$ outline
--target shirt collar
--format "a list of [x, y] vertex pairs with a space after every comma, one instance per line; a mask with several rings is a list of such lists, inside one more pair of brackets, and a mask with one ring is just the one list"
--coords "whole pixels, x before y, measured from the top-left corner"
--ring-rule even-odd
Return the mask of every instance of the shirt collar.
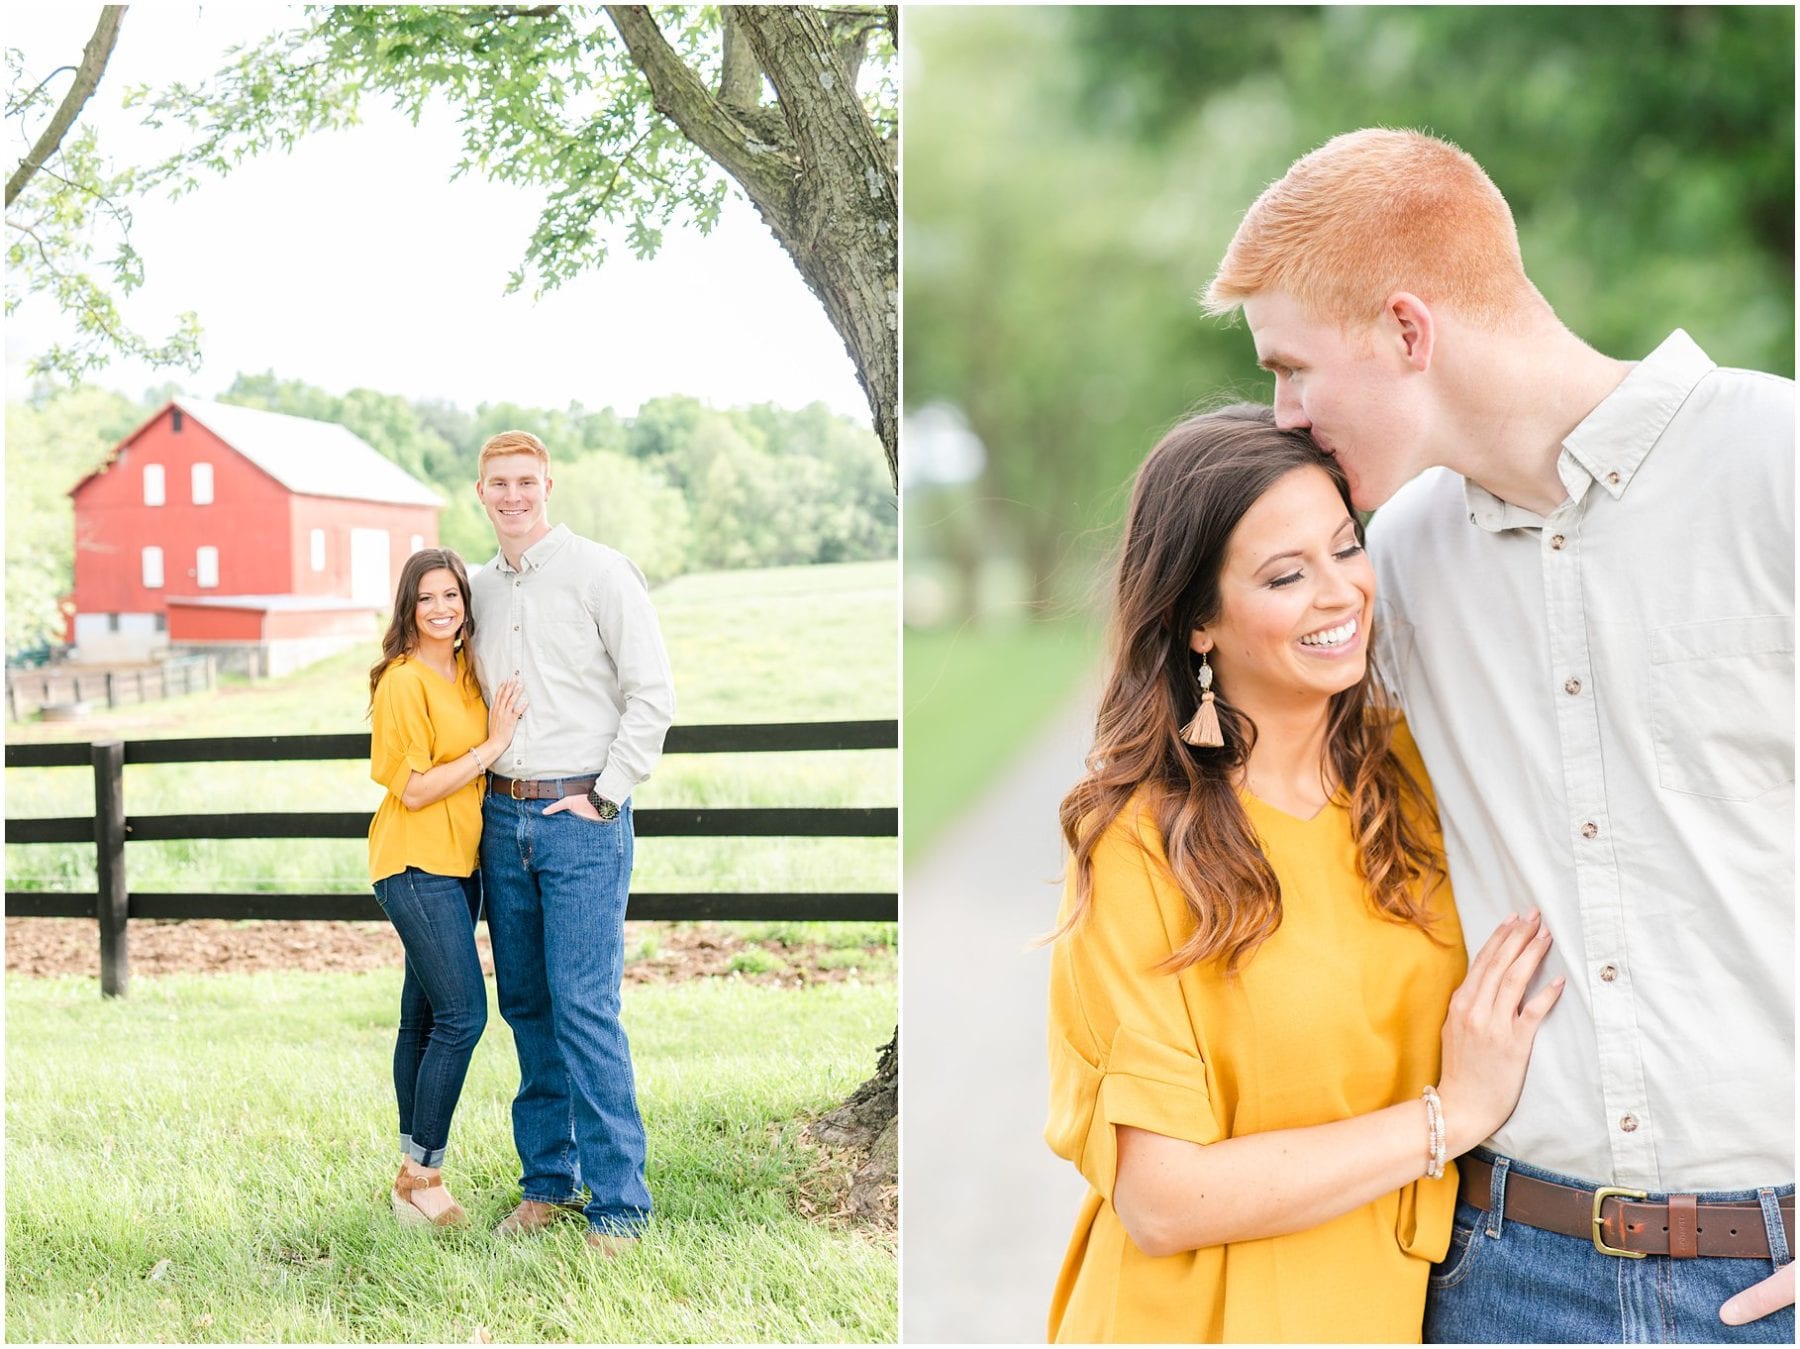
[[495, 564], [501, 571], [510, 573], [540, 570], [565, 545], [571, 534], [567, 526], [560, 523], [552, 527], [548, 534], [529, 547], [521, 556], [521, 566], [514, 569], [501, 549], [497, 554]]
[[[1716, 366], [1684, 330], [1677, 329], [1644, 359], [1636, 363], [1617, 388], [1603, 400], [1565, 437], [1557, 469], [1572, 502], [1580, 502], [1590, 485], [1597, 485], [1615, 499], [1620, 499], [1665, 428], [1700, 380]], [[1491, 532], [1545, 523], [1538, 514], [1499, 498], [1471, 480], [1465, 479], [1465, 496], [1471, 522]]]

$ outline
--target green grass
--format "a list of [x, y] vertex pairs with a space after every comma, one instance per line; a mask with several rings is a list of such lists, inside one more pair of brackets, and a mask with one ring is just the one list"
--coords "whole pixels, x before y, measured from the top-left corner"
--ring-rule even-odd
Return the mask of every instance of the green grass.
[[[880, 562], [703, 574], [681, 578], [656, 591], [657, 608], [675, 671], [679, 718], [683, 724], [892, 718], [898, 706], [896, 563]], [[350, 651], [278, 681], [229, 685], [214, 692], [105, 712], [84, 723], [9, 725], [8, 741], [344, 732], [363, 729], [371, 650]], [[639, 841], [633, 887], [639, 890], [893, 891], [898, 887], [898, 851], [892, 839], [655, 839]], [[667, 756], [633, 798], [639, 808], [694, 806], [884, 806], [898, 800], [898, 754], [888, 751]], [[131, 888], [146, 891], [353, 891], [367, 887], [366, 844], [359, 840], [133, 842], [126, 849]], [[382, 792], [359, 762], [132, 766], [124, 772], [127, 812], [140, 815], [243, 810], [368, 810], [372, 815]], [[16, 817], [92, 814], [92, 776], [87, 768], [6, 770], [9, 813]], [[74, 845], [7, 845], [5, 866], [12, 889], [91, 890], [95, 886], [93, 849]]]
[[905, 770], [904, 823], [906, 856], [917, 857], [984, 790], [1074, 692], [1082, 677], [1101, 661], [1103, 639], [1097, 624], [1084, 616], [1049, 621], [906, 630], [904, 645], [906, 703], [903, 714]]
[[485, 1333], [496, 1342], [893, 1341], [898, 1331], [893, 1241], [800, 1218], [797, 1185], [816, 1159], [799, 1141], [799, 1120], [841, 1099], [869, 1070], [896, 1017], [893, 984], [774, 990], [715, 980], [628, 990], [625, 1009], [650, 1141], [649, 1178], [658, 1209], [647, 1241], [623, 1261], [593, 1259], [574, 1222], [512, 1245], [487, 1234], [518, 1197], [507, 1105], [517, 1075], [509, 1033], [495, 1010], [477, 1050], [455, 1123], [446, 1173], [475, 1223], [458, 1234], [396, 1228], [384, 1195], [397, 1161], [389, 1068], [398, 974], [183, 976], [134, 980], [130, 999], [103, 1002], [92, 979], [7, 979], [6, 1324], [8, 1342], [469, 1342]]
[[786, 962], [772, 952], [760, 947], [749, 947], [732, 955], [729, 968], [736, 973], [756, 975], [769, 973], [786, 967]]

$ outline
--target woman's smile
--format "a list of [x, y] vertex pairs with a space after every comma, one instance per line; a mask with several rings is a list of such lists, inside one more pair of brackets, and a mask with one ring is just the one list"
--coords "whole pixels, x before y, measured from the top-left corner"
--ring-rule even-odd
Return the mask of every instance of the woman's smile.
[[1357, 647], [1361, 633], [1361, 625], [1358, 617], [1353, 615], [1337, 625], [1297, 638], [1298, 644], [1307, 650], [1307, 654], [1333, 658], [1341, 657]]

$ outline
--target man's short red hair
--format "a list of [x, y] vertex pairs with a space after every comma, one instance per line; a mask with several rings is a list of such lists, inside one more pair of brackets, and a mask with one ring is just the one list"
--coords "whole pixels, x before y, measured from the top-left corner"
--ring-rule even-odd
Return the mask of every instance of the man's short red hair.
[[527, 453], [535, 456], [547, 475], [549, 467], [549, 453], [542, 441], [531, 433], [518, 430], [508, 430], [490, 437], [481, 448], [478, 461], [478, 478], [485, 475], [486, 464], [492, 458], [500, 456]]
[[1365, 129], [1338, 136], [1296, 162], [1250, 206], [1202, 300], [1208, 313], [1227, 314], [1258, 294], [1281, 290], [1300, 302], [1315, 318], [1347, 325], [1372, 322], [1391, 294], [1403, 290], [1488, 326], [1502, 326], [1545, 304], [1524, 272], [1514, 220], [1504, 197], [1478, 164], [1457, 146], [1419, 132]]

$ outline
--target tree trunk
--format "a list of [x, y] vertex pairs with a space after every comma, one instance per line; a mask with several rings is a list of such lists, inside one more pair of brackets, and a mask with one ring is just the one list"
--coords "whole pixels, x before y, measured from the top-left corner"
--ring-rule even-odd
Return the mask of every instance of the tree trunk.
[[[896, 167], [857, 93], [825, 18], [811, 7], [742, 5], [726, 8], [725, 54], [717, 96], [666, 42], [647, 6], [612, 5], [606, 12], [651, 89], [655, 107], [740, 185], [824, 307], [858, 370], [894, 487], [898, 491], [898, 180]], [[897, 1031], [878, 1059], [878, 1072], [843, 1105], [813, 1126], [817, 1137], [867, 1147], [870, 1154], [853, 1187], [852, 1202], [876, 1210], [883, 1187], [896, 1183], [898, 1146]], [[741, 46], [746, 43], [777, 95], [783, 125], [728, 101], [747, 97]]]
[[788, 209], [769, 223], [831, 318], [858, 369], [893, 480], [897, 484], [898, 328], [898, 184], [896, 171], [862, 105], [822, 18], [812, 9], [780, 6], [741, 6], [746, 34], [775, 90], [800, 155], [801, 169], [789, 188]]
[[[731, 41], [742, 36], [777, 95], [786, 132], [771, 144], [764, 121], [714, 95], [664, 40], [646, 6], [608, 6], [608, 15], [651, 88], [656, 108], [738, 182], [821, 303], [856, 366], [896, 490], [898, 415], [898, 186], [896, 169], [863, 106], [823, 16], [809, 7], [749, 6], [728, 9]], [[742, 99], [745, 86], [734, 60], [724, 92]]]
[[851, 1147], [862, 1151], [865, 1159], [854, 1176], [847, 1205], [853, 1214], [867, 1218], [881, 1216], [897, 1184], [898, 1152], [898, 1031], [878, 1053], [877, 1073], [858, 1087], [848, 1100], [816, 1121], [807, 1131], [820, 1142], [832, 1147]]

